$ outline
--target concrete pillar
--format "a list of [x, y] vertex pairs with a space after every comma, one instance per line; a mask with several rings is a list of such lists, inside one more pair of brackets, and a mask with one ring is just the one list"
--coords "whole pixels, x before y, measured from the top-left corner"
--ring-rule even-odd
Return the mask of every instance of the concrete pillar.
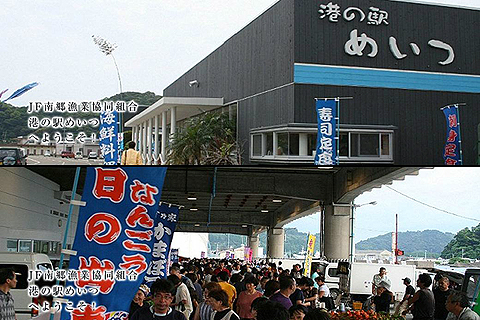
[[158, 147], [158, 143], [159, 125], [159, 115], [156, 115], [154, 119], [155, 125], [154, 123], [155, 128], [154, 133], [154, 151], [155, 157], [157, 157], [159, 153]]
[[171, 110], [171, 118], [170, 137], [170, 141], [171, 141], [176, 130], [176, 111], [177, 107], [172, 107]]
[[258, 258], [259, 239], [259, 234], [248, 237], [248, 245], [252, 250], [252, 255], [253, 259]]
[[142, 143], [142, 153], [145, 157], [148, 151], [147, 146], [147, 123], [146, 120], [143, 124], [143, 128]]
[[132, 142], [133, 140], [136, 144], [136, 128], [138, 127], [134, 126], [132, 128]]
[[138, 150], [142, 155], [143, 153], [143, 148], [142, 144], [143, 140], [143, 123], [139, 124], [139, 140], [137, 146], [138, 144]]
[[167, 111], [164, 111], [162, 114], [162, 132], [161, 149], [161, 153], [162, 157], [164, 164], [166, 160], [166, 155], [167, 135], [167, 129], [166, 131], [167, 125]]
[[282, 228], [269, 228], [267, 234], [267, 257], [270, 258], [283, 258], [284, 256], [284, 229]]
[[151, 156], [152, 152], [152, 119], [150, 118], [148, 119], [147, 134], [147, 146], [146, 151], [147, 149], [147, 154]]
[[299, 136], [299, 155], [302, 156], [307, 156], [309, 151], [308, 150], [308, 135], [305, 133], [300, 133]]
[[352, 208], [348, 203], [343, 205], [327, 205], [325, 208], [325, 219], [324, 236], [325, 256], [329, 259], [348, 259], [350, 252], [350, 219], [352, 212]]
[[135, 139], [136, 146], [136, 150], [140, 150], [140, 127], [138, 124], [136, 127], [136, 141]]

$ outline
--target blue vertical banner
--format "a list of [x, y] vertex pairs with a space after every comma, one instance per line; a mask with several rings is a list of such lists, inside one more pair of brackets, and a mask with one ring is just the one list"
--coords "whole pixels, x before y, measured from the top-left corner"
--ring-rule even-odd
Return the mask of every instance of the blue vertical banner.
[[154, 240], [152, 254], [152, 260], [145, 276], [144, 282], [150, 286], [157, 278], [166, 278], [168, 275], [168, 257], [170, 252], [171, 244], [178, 220], [179, 208], [178, 206], [162, 203], [157, 209], [155, 220]]
[[141, 168], [114, 168], [88, 167], [82, 199], [87, 205], [80, 207], [75, 240], [72, 249], [78, 253], [71, 255], [64, 297], [69, 302], [64, 306], [61, 317], [62, 320], [75, 320], [88, 319], [93, 320], [126, 319], [131, 302], [146, 274], [152, 260], [155, 238], [159, 226], [154, 223], [160, 200], [166, 169], [161, 167]]
[[179, 249], [174, 249], [172, 248], [170, 252], [170, 261], [173, 263], [178, 263], [179, 261]]
[[446, 119], [447, 129], [446, 141], [443, 154], [444, 162], [445, 165], [462, 165], [463, 160], [462, 157], [461, 143], [459, 114], [458, 105], [450, 105], [452, 106], [447, 106], [442, 109]]
[[117, 159], [117, 163], [120, 164], [121, 162], [121, 156], [124, 149], [123, 147], [124, 145], [124, 136], [123, 132], [119, 132], [118, 135], [118, 146]]
[[104, 165], [117, 165], [119, 162], [119, 144], [118, 121], [118, 111], [112, 111], [110, 112], [102, 112], [100, 115], [99, 140], [99, 146], [101, 151], [104, 158]]
[[317, 143], [316, 152], [314, 160], [316, 165], [338, 165], [338, 160], [337, 147], [338, 135], [337, 124], [338, 120], [337, 115], [337, 107], [338, 99], [316, 99], [316, 110], [318, 125]]

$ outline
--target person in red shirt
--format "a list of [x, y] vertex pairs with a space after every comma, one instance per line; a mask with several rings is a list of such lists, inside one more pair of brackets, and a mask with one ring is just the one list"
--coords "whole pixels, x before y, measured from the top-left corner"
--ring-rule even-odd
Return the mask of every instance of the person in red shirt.
[[225, 263], [224, 261], [220, 261], [219, 263], [219, 267], [217, 267], [214, 271], [214, 275], [217, 276], [219, 272], [224, 271], [226, 271], [228, 274], [229, 279], [231, 276], [230, 269], [229, 271], [226, 267], [225, 269]]
[[257, 298], [262, 296], [262, 293], [256, 290], [256, 286], [258, 285], [258, 281], [255, 277], [251, 276], [251, 277], [246, 278], [244, 282], [245, 282], [246, 290], [241, 292], [238, 296], [236, 306], [236, 310], [241, 319], [253, 319], [255, 318], [251, 311], [251, 306], [253, 301]]

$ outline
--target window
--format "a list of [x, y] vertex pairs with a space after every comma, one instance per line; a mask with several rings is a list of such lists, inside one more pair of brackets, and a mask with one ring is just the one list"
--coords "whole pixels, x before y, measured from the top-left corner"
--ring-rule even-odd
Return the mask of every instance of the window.
[[329, 269], [328, 270], [328, 275], [331, 277], [339, 277], [337, 273], [337, 268], [331, 268]]
[[[312, 163], [316, 152], [317, 136], [317, 126], [312, 124], [306, 124], [302, 127], [297, 124], [283, 126], [254, 129], [251, 132], [251, 159], [255, 162], [261, 161], [268, 162], [303, 163]], [[391, 126], [377, 126], [351, 125], [350, 127], [344, 125], [340, 127], [338, 145], [339, 159], [340, 163], [362, 163], [385, 162], [393, 162], [393, 135], [395, 127]]]
[[349, 156], [349, 142], [348, 144], [349, 133], [345, 132], [341, 132], [339, 136], [339, 156], [342, 157], [342, 156], [347, 157]]
[[34, 247], [33, 252], [40, 253], [49, 254], [49, 242], [47, 241], [34, 240]]
[[262, 135], [258, 134], [253, 136], [253, 156], [261, 156], [262, 154]]
[[271, 132], [265, 134], [266, 138], [266, 155], [273, 155], [273, 133]]
[[299, 134], [297, 133], [290, 133], [289, 136], [289, 155], [294, 155], [298, 156], [299, 154]]
[[32, 241], [30, 240], [19, 240], [19, 252], [32, 252]]
[[392, 145], [391, 133], [349, 132], [340, 132], [340, 142], [339, 151], [341, 159], [344, 157], [348, 159], [363, 158], [372, 158], [370, 159], [378, 158], [391, 159], [392, 157], [391, 153]]
[[277, 148], [276, 155], [288, 155], [288, 133], [278, 133], [277, 136]]
[[469, 299], [471, 301], [473, 300], [476, 290], [478, 290], [479, 286], [480, 278], [480, 274], [473, 274], [468, 277], [466, 292]]
[[364, 156], [379, 156], [379, 145], [378, 134], [363, 134], [351, 133], [352, 145], [352, 151], [351, 155], [359, 157]]
[[43, 271], [50, 270], [52, 269], [52, 265], [51, 265], [48, 263], [41, 263], [37, 264], [36, 268], [39, 270]]
[[17, 240], [7, 240], [7, 252], [17, 252]]
[[390, 154], [390, 135], [388, 134], [382, 134], [381, 137], [381, 156], [389, 156]]
[[316, 150], [317, 138], [317, 134], [307, 134], [307, 154], [310, 156], [315, 156]]

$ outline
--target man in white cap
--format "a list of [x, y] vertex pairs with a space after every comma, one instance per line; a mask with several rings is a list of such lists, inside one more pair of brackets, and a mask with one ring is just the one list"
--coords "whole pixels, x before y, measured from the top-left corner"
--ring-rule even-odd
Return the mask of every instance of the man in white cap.
[[129, 317], [131, 318], [135, 311], [143, 307], [145, 298], [149, 295], [150, 290], [148, 286], [144, 284], [142, 284], [137, 291], [130, 306], [129, 313]]

